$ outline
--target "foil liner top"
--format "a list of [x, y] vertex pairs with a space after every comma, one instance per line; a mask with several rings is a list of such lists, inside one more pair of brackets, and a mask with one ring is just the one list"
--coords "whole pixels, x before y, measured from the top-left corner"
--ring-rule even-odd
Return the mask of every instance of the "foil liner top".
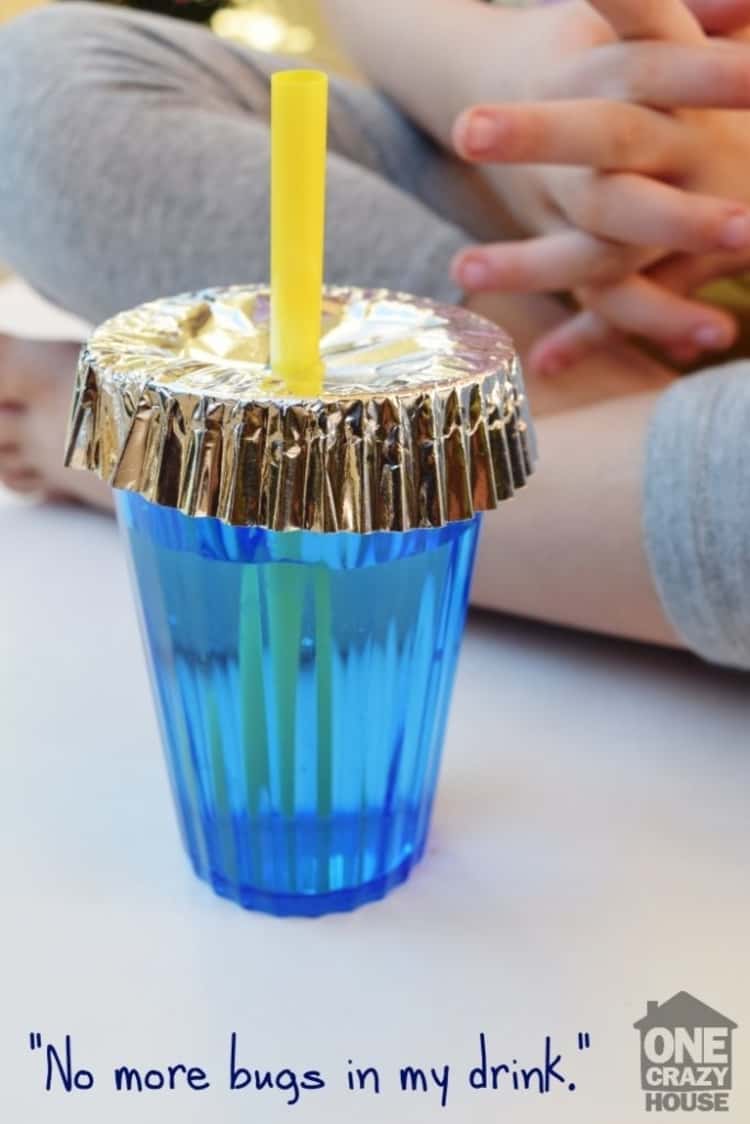
[[269, 369], [269, 289], [238, 286], [158, 300], [117, 315], [96, 329], [81, 352], [66, 451], [66, 465], [93, 471], [116, 488], [139, 492], [147, 499], [194, 516], [213, 516], [233, 525], [256, 525], [279, 531], [305, 529], [326, 532], [406, 531], [466, 519], [512, 496], [532, 471], [536, 453], [520, 367], [509, 338], [494, 324], [466, 310], [384, 290], [325, 288], [321, 347], [325, 368], [323, 391], [316, 399], [293, 398]]

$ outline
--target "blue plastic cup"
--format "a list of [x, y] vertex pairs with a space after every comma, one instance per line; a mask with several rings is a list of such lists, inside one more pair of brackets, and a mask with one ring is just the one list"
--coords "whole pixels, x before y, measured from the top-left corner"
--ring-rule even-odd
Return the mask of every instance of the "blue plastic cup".
[[136, 493], [116, 492], [119, 518], [128, 546], [167, 760], [183, 839], [196, 873], [219, 893], [249, 908], [281, 915], [315, 915], [350, 909], [379, 898], [405, 879], [424, 851], [439, 767], [481, 516], [437, 529], [365, 533], [272, 532], [261, 528], [235, 526], [150, 503]]

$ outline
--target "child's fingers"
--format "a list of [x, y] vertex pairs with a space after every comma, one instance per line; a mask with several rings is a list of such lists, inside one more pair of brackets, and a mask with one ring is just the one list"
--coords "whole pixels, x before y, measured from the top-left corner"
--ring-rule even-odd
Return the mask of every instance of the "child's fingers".
[[695, 255], [676, 254], [664, 260], [648, 272], [649, 277], [658, 284], [679, 293], [692, 293], [702, 286], [715, 279], [750, 272], [750, 252], [731, 255], [726, 253]]
[[750, 52], [744, 44], [711, 41], [702, 46], [683, 46], [660, 43], [612, 43], [564, 60], [559, 67], [551, 71], [543, 86], [544, 95], [554, 99], [596, 98], [635, 103], [659, 109], [694, 108], [750, 108]]
[[[550, 333], [542, 337], [534, 346], [528, 358], [529, 369], [541, 373], [557, 373], [594, 351], [622, 339], [622, 326], [614, 324], [599, 311], [587, 307]], [[661, 262], [649, 271], [648, 276], [651, 284], [676, 293], [691, 293], [713, 279], [726, 276], [733, 271], [738, 272], [750, 270], [750, 253], [732, 259], [725, 254], [712, 255], [675, 255]], [[706, 334], [700, 329], [704, 321], [701, 314], [689, 324], [696, 329], [680, 339], [663, 338], [659, 340], [662, 347], [676, 362], [682, 364], [694, 362], [706, 348]], [[731, 344], [736, 327], [732, 326], [732, 336], [724, 336], [727, 347]], [[708, 336], [716, 329], [717, 324], [712, 323]], [[719, 328], [719, 334], [727, 329], [726, 323]], [[696, 305], [691, 302], [693, 307], [704, 309], [708, 306]]]
[[451, 273], [455, 281], [468, 291], [553, 292], [573, 289], [584, 284], [610, 284], [629, 276], [642, 265], [642, 250], [605, 241], [578, 230], [569, 230], [529, 239], [503, 243], [473, 246], [459, 253], [453, 261]]
[[687, 5], [691, 10], [705, 32], [717, 34], [726, 34], [750, 24], [750, 0], [687, 0]]
[[[533, 345], [527, 357], [526, 365], [530, 373], [552, 375], [563, 371], [592, 353], [623, 344], [626, 337], [595, 311], [585, 310], [574, 316], [558, 329], [543, 336]], [[663, 343], [660, 348], [676, 363], [683, 365], [695, 362], [705, 349], [691, 342], [680, 342], [675, 344]]]
[[582, 295], [586, 306], [599, 313], [612, 326], [629, 335], [641, 336], [665, 345], [689, 343], [706, 350], [720, 350], [730, 346], [736, 336], [736, 325], [731, 315], [721, 310], [687, 298], [666, 289], [641, 275], [634, 275], [620, 283], [606, 288], [586, 290]]
[[587, 166], [602, 170], [634, 171], [650, 174], [672, 174], [682, 171], [688, 147], [685, 130], [675, 118], [648, 108], [600, 99], [476, 106], [462, 113], [454, 125], [453, 138], [457, 153], [466, 159], [479, 162], [534, 163]]
[[561, 372], [589, 354], [616, 340], [621, 340], [621, 334], [596, 312], [585, 310], [570, 318], [535, 342], [528, 354], [526, 364], [531, 374], [554, 375]]
[[605, 18], [618, 36], [624, 39], [665, 39], [684, 42], [698, 42], [702, 37], [702, 30], [696, 18], [681, 0], [588, 0], [589, 4]]
[[581, 229], [599, 237], [627, 244], [698, 253], [725, 250], [740, 252], [750, 247], [750, 212], [745, 206], [718, 198], [691, 193], [646, 177], [623, 174], [590, 177], [582, 183], [562, 175], [557, 178], [556, 200], [569, 222]]
[[562, 369], [603, 344], [613, 331], [627, 335], [643, 337], [669, 349], [723, 350], [731, 345], [736, 335], [736, 325], [730, 314], [672, 293], [640, 275], [636, 275], [619, 284], [596, 291], [588, 291], [582, 294], [586, 310], [554, 330], [538, 342], [531, 357], [532, 364], [538, 371], [551, 373]]
[[687, 365], [695, 363], [700, 358], [701, 350], [691, 345], [675, 345], [664, 349], [674, 362], [681, 365]]

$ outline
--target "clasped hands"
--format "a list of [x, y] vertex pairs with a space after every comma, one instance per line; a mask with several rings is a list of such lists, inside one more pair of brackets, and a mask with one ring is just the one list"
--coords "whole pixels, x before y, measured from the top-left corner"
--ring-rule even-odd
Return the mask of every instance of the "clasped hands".
[[732, 345], [737, 327], [730, 313], [697, 300], [693, 293], [708, 280], [750, 268], [750, 48], [750, 0], [565, 0], [557, 4], [515, 12], [517, 77], [504, 73], [498, 89], [513, 96], [467, 108], [454, 124], [453, 141], [460, 157], [481, 165], [518, 227], [520, 239], [466, 248], [453, 262], [453, 275], [466, 291], [571, 292], [580, 309], [536, 343], [528, 362], [540, 373], [561, 371], [588, 352], [624, 336], [648, 340], [677, 362], [691, 363], [707, 352], [719, 352]]

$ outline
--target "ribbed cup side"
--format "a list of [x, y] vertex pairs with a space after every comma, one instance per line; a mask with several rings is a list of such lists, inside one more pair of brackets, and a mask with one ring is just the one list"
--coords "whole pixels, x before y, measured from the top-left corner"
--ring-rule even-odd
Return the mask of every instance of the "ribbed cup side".
[[197, 873], [221, 893], [247, 906], [281, 914], [317, 914], [349, 908], [380, 896], [405, 877], [424, 849], [465, 611], [480, 518], [435, 530], [365, 535], [294, 533], [230, 527], [213, 519], [194, 519], [120, 491], [117, 505], [130, 553], [172, 785], [185, 843]]

